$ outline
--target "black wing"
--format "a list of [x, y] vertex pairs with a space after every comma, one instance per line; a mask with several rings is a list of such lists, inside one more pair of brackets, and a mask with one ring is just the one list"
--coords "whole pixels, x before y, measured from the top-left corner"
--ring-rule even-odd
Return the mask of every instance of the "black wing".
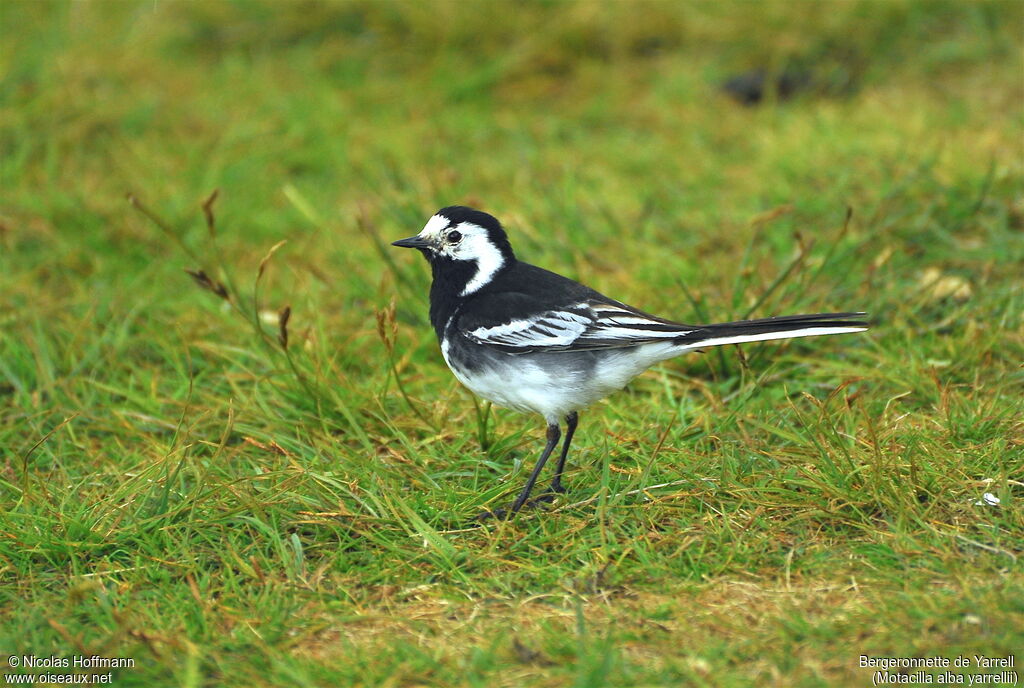
[[573, 351], [627, 347], [654, 342], [675, 340], [691, 332], [694, 328], [658, 318], [605, 298], [597, 294], [565, 305], [539, 310], [537, 300], [530, 295], [516, 292], [486, 295], [473, 303], [472, 314], [461, 315], [457, 325], [460, 332], [472, 341], [509, 353], [524, 353], [542, 351]]

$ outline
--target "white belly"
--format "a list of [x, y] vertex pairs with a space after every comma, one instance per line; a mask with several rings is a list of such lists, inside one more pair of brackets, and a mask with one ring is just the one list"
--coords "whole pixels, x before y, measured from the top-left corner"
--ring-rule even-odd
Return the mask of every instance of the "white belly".
[[493, 362], [469, 373], [462, 371], [451, 361], [447, 347], [442, 346], [442, 354], [456, 378], [477, 395], [499, 406], [522, 412], [533, 412], [543, 415], [548, 422], [559, 422], [568, 414], [581, 409], [624, 387], [631, 379], [655, 363], [671, 357], [679, 351], [678, 347], [665, 343], [654, 343], [635, 347], [586, 352], [557, 352], [514, 355], [495, 353]]

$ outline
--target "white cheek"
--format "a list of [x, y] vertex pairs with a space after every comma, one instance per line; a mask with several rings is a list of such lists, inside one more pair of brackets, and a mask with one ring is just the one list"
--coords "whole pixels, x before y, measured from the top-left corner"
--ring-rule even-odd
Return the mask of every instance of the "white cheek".
[[504, 264], [504, 259], [500, 251], [487, 240], [486, 236], [466, 236], [457, 248], [455, 259], [476, 261], [477, 267], [477, 272], [462, 291], [460, 296], [464, 296], [474, 293], [488, 283]]

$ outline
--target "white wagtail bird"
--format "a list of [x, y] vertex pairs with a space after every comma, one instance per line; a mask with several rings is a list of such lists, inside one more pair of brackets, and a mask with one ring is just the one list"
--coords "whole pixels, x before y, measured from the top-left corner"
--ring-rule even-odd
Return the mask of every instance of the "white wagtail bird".
[[[509, 510], [513, 514], [526, 504], [537, 478], [561, 438], [560, 422], [566, 422], [565, 439], [549, 491], [532, 502], [547, 501], [565, 491], [561, 479], [580, 410], [618, 390], [650, 366], [689, 351], [730, 344], [788, 338], [859, 332], [868, 328], [861, 312], [800, 315], [706, 325], [689, 325], [657, 317], [610, 298], [568, 278], [518, 260], [498, 219], [482, 211], [451, 205], [433, 215], [419, 234], [393, 242], [394, 246], [419, 249], [431, 265], [430, 315], [445, 361], [457, 379], [477, 395], [501, 407], [543, 415], [547, 425], [547, 443], [526, 484]], [[501, 516], [503, 510], [481, 515]]]

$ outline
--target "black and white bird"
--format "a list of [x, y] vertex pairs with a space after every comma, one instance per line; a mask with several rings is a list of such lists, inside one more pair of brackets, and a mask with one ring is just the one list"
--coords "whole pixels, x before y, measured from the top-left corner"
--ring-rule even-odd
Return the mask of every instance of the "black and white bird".
[[550, 489], [535, 501], [546, 501], [565, 491], [561, 479], [580, 410], [625, 386], [631, 379], [653, 365], [688, 351], [730, 344], [788, 338], [860, 332], [868, 328], [861, 312], [809, 314], [698, 326], [662, 319], [610, 298], [568, 278], [518, 260], [499, 221], [487, 213], [460, 205], [437, 210], [418, 235], [392, 242], [394, 246], [419, 249], [431, 265], [430, 315], [445, 361], [458, 380], [477, 395], [501, 407], [540, 414], [547, 422], [547, 443], [526, 484], [509, 510], [513, 514], [526, 504], [540, 472], [560, 440], [560, 422], [566, 422], [565, 438]]

